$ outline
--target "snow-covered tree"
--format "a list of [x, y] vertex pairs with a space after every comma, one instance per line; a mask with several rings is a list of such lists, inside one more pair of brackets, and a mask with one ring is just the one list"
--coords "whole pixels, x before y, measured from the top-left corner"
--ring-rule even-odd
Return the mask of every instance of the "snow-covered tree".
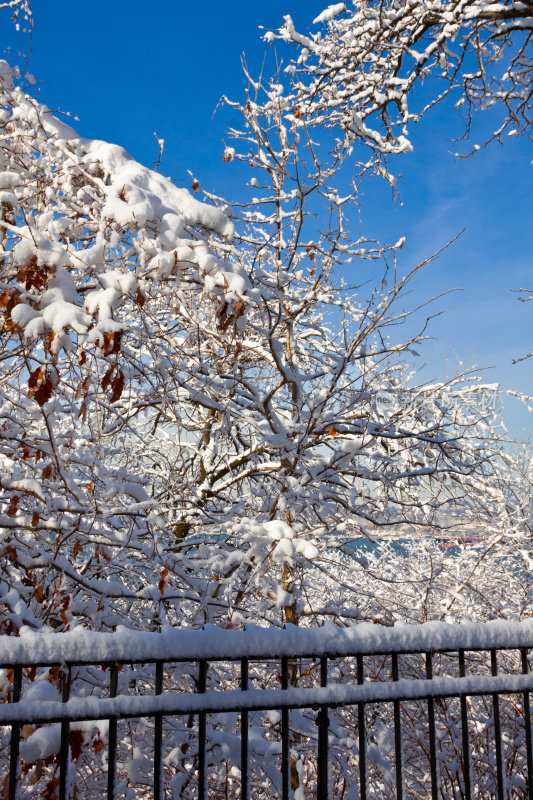
[[[412, 150], [412, 128], [436, 105], [445, 100], [459, 110], [462, 120], [457, 127], [457, 137], [470, 142], [455, 155], [462, 159], [494, 142], [521, 135], [532, 138], [531, 113], [533, 7], [530, 2], [507, 1], [491, 3], [475, 0], [463, 2], [405, 2], [401, 0], [354, 0], [353, 4], [342, 2], [327, 6], [314, 20], [314, 31], [307, 35], [298, 32], [290, 16], [285, 17], [283, 27], [265, 36], [268, 41], [282, 40], [291, 44], [294, 55], [285, 71], [290, 87], [289, 98], [303, 125], [312, 130], [326, 126], [337, 133], [336, 149], [349, 153], [359, 179], [368, 174], [379, 174], [387, 179], [395, 192], [397, 167], [392, 157]], [[485, 128], [472, 127], [478, 112], [487, 112]], [[521, 300], [529, 299], [530, 292], [520, 288]]]
[[[88, 589], [93, 609], [106, 597], [137, 594], [120, 576], [154, 557], [158, 533], [167, 524], [154, 511], [155, 500], [145, 473], [138, 468], [143, 460], [141, 429], [134, 424], [152, 407], [166, 404], [168, 368], [178, 375], [179, 337], [183, 335], [182, 296], [202, 295], [207, 306], [215, 301], [217, 283], [226, 287], [227, 304], [242, 302], [248, 279], [236, 262], [224, 258], [222, 248], [213, 249], [214, 240], [230, 241], [234, 227], [224, 214], [197, 201], [190, 193], [134, 162], [121, 148], [101, 142], [83, 140], [14, 84], [8, 65], [2, 61], [0, 78], [2, 142], [0, 148], [1, 253], [0, 282], [2, 377], [1, 421], [3, 574], [13, 592], [2, 607], [17, 605], [15, 583], [42, 622], [61, 626], [71, 595], [65, 585]], [[22, 622], [35, 624], [32, 611], [18, 615], [18, 623], [4, 616], [2, 628], [11, 633]], [[196, 320], [187, 320], [185, 337], [196, 327]], [[86, 607], [79, 609], [88, 619], [96, 615]], [[136, 456], [124, 459], [125, 450]]]
[[267, 40], [281, 39], [295, 45], [299, 53], [286, 69], [292, 81], [291, 102], [307, 126], [322, 125], [332, 126], [342, 131], [344, 148], [359, 142], [369, 147], [377, 163], [385, 155], [410, 151], [409, 128], [433, 106], [450, 95], [457, 107], [464, 109], [467, 135], [474, 113], [495, 107], [501, 117], [494, 131], [483, 144], [522, 133], [531, 138], [531, 87], [532, 83], [531, 34], [533, 27], [532, 3], [511, 1], [491, 3], [475, 0], [460, 2], [405, 2], [401, 0], [355, 0], [353, 9], [344, 2], [328, 6], [314, 21], [319, 28], [309, 36], [298, 33], [289, 15], [280, 31], [267, 34]]
[[356, 199], [356, 187], [345, 184], [343, 155], [317, 141], [277, 79], [263, 86], [250, 79], [246, 101], [232, 105], [245, 123], [223, 155], [232, 168], [246, 167], [246, 196], [231, 204], [206, 191], [207, 204], [135, 162], [119, 146], [81, 139], [17, 86], [5, 62], [2, 67], [2, 248], [0, 302], [2, 310], [2, 496], [3, 630], [15, 634], [22, 623], [64, 629], [80, 619], [86, 624], [111, 627], [127, 618], [141, 626], [219, 622], [233, 625], [250, 619], [276, 625], [300, 620], [308, 566], [334, 543], [339, 547], [379, 526], [442, 527], [449, 504], [462, 504], [468, 514], [495, 516], [485, 491], [502, 456], [487, 389], [472, 378], [419, 387], [412, 373], [413, 350], [426, 336], [427, 314], [408, 305], [405, 291], [423, 265], [413, 265], [402, 277], [397, 262], [403, 241], [388, 249], [349, 232], [349, 208]]
[[[282, 605], [285, 619], [296, 623], [306, 590], [306, 566], [311, 558], [382, 526], [393, 529], [403, 523], [423, 532], [445, 526], [449, 507], [463, 506], [465, 525], [471, 517], [484, 518], [488, 527], [498, 528], [495, 500], [489, 488], [506, 456], [499, 442], [497, 388], [480, 385], [475, 376], [419, 387], [410, 372], [414, 348], [423, 340], [428, 320], [423, 312], [418, 331], [404, 293], [422, 266], [417, 264], [402, 278], [397, 267], [403, 241], [388, 249], [349, 233], [350, 209], [357, 199], [356, 186], [340, 194], [346, 184], [343, 156], [328, 146], [324, 135], [317, 141], [277, 79], [262, 85], [249, 77], [249, 89], [242, 103], [230, 103], [244, 124], [230, 132], [234, 141], [225, 148], [224, 160], [247, 177], [248, 193], [234, 204], [205, 192], [217, 204], [232, 208], [237, 254], [252, 283], [243, 333], [235, 336], [230, 373], [217, 372], [230, 384], [235, 428], [228, 427], [228, 407], [212, 414], [213, 423], [202, 442], [209, 485], [207, 509], [212, 509], [214, 530], [226, 533], [216, 575], [231, 579], [217, 595], [252, 602], [254, 585], [271, 621]], [[360, 285], [370, 273], [370, 289]], [[222, 390], [217, 401], [224, 406]]]
[[[425, 336], [431, 310], [410, 307], [407, 289], [425, 264], [400, 267], [403, 240], [387, 248], [350, 231], [350, 211], [358, 189], [345, 175], [345, 153], [328, 140], [327, 124], [315, 130], [304, 110], [278, 81], [250, 82], [244, 102], [230, 104], [241, 119], [222, 158], [244, 175], [242, 196], [232, 203], [206, 190], [199, 202], [200, 181], [194, 177], [190, 193], [142, 166], [116, 145], [83, 139], [22, 90], [5, 62], [0, 62], [0, 378], [0, 633], [16, 635], [22, 625], [59, 631], [79, 625], [107, 630], [119, 624], [148, 629], [169, 623], [198, 627], [210, 621], [228, 627], [254, 622], [264, 625], [410, 621], [459, 616], [522, 616], [531, 595], [519, 572], [506, 575], [498, 544], [520, 542], [509, 557], [528, 565], [529, 505], [520, 487], [530, 479], [526, 464], [520, 473], [502, 444], [495, 390], [468, 374], [433, 385], [419, 384], [412, 364]], [[188, 797], [195, 789], [194, 731], [170, 723], [168, 727], [175, 797]], [[427, 536], [475, 525], [483, 529], [486, 543], [453, 562]], [[96, 791], [102, 783], [102, 742], [89, 727], [78, 742], [84, 780]], [[52, 786], [57, 763], [53, 746], [28, 769], [28, 793]], [[386, 531], [411, 540], [398, 554], [382, 545], [365, 556], [353, 542]], [[268, 741], [275, 723], [264, 721], [255, 742], [258, 768], [268, 774]], [[293, 786], [303, 782], [303, 743], [312, 719], [293, 740]], [[224, 776], [215, 719], [211, 721], [209, 758], [223, 785]], [[132, 755], [129, 774], [142, 774], [143, 754]], [[59, 675], [46, 674], [41, 683], [52, 693]], [[37, 746], [31, 730], [25, 743], [29, 761]], [[353, 719], [339, 723], [342, 736], [353, 735]], [[220, 683], [233, 678], [231, 670], [213, 675]], [[9, 678], [2, 674], [0, 691], [10, 693]], [[492, 579], [490, 605], [485, 588], [488, 573]], [[150, 683], [149, 673], [140, 670], [136, 679]], [[307, 679], [293, 668], [292, 683]], [[190, 680], [176, 671], [176, 684]], [[140, 740], [149, 735], [140, 722]]]

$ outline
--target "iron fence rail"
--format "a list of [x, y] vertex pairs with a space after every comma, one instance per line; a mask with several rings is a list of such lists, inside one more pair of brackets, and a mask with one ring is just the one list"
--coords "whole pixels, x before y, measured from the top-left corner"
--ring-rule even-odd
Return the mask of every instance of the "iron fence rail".
[[[465, 800], [481, 797], [472, 772], [468, 697], [488, 697], [492, 703], [496, 779], [492, 796], [500, 800], [518, 796], [506, 783], [505, 747], [499, 701], [511, 694], [521, 705], [525, 751], [524, 790], [519, 796], [533, 800], [533, 757], [530, 694], [533, 690], [533, 674], [530, 670], [528, 646], [516, 647], [516, 638], [507, 643], [502, 635], [499, 647], [483, 648], [483, 641], [471, 649], [391, 650], [343, 653], [342, 659], [351, 659], [355, 669], [348, 685], [328, 681], [340, 658], [336, 653], [312, 652], [285, 654], [279, 658], [268, 653], [254, 652], [252, 656], [237, 653], [219, 658], [174, 657], [125, 661], [88, 660], [87, 655], [67, 661], [48, 652], [44, 659], [37, 651], [33, 661], [22, 663], [11, 650], [9, 659], [2, 656], [2, 637], [0, 637], [0, 667], [10, 669], [11, 701], [0, 706], [0, 726], [10, 726], [7, 800], [18, 800], [21, 768], [20, 752], [21, 732], [25, 724], [61, 723], [57, 800], [69, 800], [69, 770], [72, 766], [69, 739], [72, 724], [86, 720], [107, 720], [107, 799], [116, 799], [117, 725], [120, 720], [150, 716], [153, 721], [152, 789], [154, 800], [162, 800], [164, 793], [163, 720], [175, 715], [194, 715], [197, 721], [197, 798], [203, 800], [210, 796], [207, 755], [209, 714], [238, 712], [240, 720], [240, 798], [249, 800], [251, 793], [249, 761], [249, 718], [253, 711], [276, 711], [280, 713], [281, 776], [279, 798], [288, 800], [292, 797], [291, 730], [290, 710], [309, 709], [316, 715], [316, 778], [311, 789], [318, 800], [332, 800], [330, 780], [330, 713], [335, 709], [354, 708], [357, 721], [358, 769], [351, 779], [357, 781], [360, 800], [367, 800], [369, 779], [368, 748], [368, 707], [391, 705], [394, 748], [394, 789], [397, 800], [410, 796], [405, 787], [402, 709], [408, 701], [424, 701], [427, 711], [427, 750], [429, 757], [426, 796], [438, 800], [442, 797], [439, 776], [436, 702], [451, 697], [459, 700], [462, 768], [460, 795]], [[62, 701], [46, 701], [36, 705], [23, 699], [24, 672], [37, 665], [58, 667]], [[118, 695], [119, 671], [123, 663], [154, 665], [153, 694], [140, 696]], [[83, 665], [105, 667], [108, 674], [107, 697], [70, 697], [74, 669]], [[221, 661], [233, 661], [239, 672], [239, 689], [228, 691], [208, 689], [208, 671]], [[177, 663], [190, 663], [195, 680], [195, 692], [164, 690], [165, 671]], [[250, 665], [278, 664], [281, 689], [250, 689]], [[293, 685], [292, 667], [303, 657], [316, 661], [319, 686], [304, 689]], [[371, 658], [384, 655], [391, 660], [391, 680], [368, 681], [367, 668]], [[455, 657], [458, 669], [455, 677], [434, 676], [435, 656]], [[425, 668], [422, 677], [402, 678], [402, 660], [407, 655], [418, 656]], [[487, 653], [490, 674], [468, 674], [468, 657], [473, 653]], [[499, 653], [517, 654], [515, 674], [499, 673]], [[533, 646], [526, 636], [524, 644]]]
[[144, 663], [162, 660], [169, 662], [191, 662], [205, 658], [218, 661], [239, 661], [241, 657], [262, 660], [267, 652], [270, 658], [292, 657], [296, 653], [303, 658], [312, 658], [324, 653], [330, 658], [358, 654], [366, 655], [409, 654], [427, 652], [504, 650], [526, 648], [533, 649], [533, 617], [522, 621], [495, 620], [491, 622], [455, 624], [432, 622], [416, 625], [397, 625], [393, 627], [370, 623], [361, 623], [344, 629], [330, 624], [317, 628], [303, 628], [289, 624], [284, 629], [267, 629], [249, 625], [244, 631], [224, 630], [211, 626], [198, 630], [167, 628], [161, 633], [134, 631], [119, 625], [114, 633], [94, 632], [79, 628], [61, 634], [30, 632], [27, 628], [20, 637], [0, 635], [0, 668], [20, 665], [50, 666], [63, 662], [77, 665], [110, 662]]

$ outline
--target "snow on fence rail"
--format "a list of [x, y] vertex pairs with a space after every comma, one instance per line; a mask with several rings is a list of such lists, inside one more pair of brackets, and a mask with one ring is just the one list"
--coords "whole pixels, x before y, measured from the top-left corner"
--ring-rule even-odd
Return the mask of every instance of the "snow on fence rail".
[[292, 798], [316, 796], [318, 800], [350, 796], [367, 800], [390, 797], [533, 799], [533, 766], [530, 699], [533, 683], [528, 651], [533, 649], [533, 622], [498, 623], [451, 625], [440, 623], [389, 628], [364, 623], [345, 630], [337, 628], [267, 630], [254, 627], [240, 632], [213, 628], [197, 631], [167, 629], [161, 633], [141, 633], [122, 628], [109, 635], [76, 629], [63, 635], [24, 633], [19, 637], [0, 636], [0, 690], [8, 688], [0, 712], [0, 796], [12, 800], [35, 797], [81, 800], [97, 792], [109, 798], [151, 796], [155, 798]]
[[144, 632], [118, 626], [114, 633], [98, 633], [79, 628], [60, 634], [41, 634], [22, 627], [19, 637], [0, 636], [0, 668], [17, 664], [53, 665], [64, 661], [78, 664], [117, 661], [139, 663], [161, 659], [168, 661], [189, 661], [203, 659], [223, 660], [263, 658], [266, 652], [274, 659], [297, 654], [308, 657], [326, 654], [331, 657], [356, 654], [434, 652], [463, 649], [470, 650], [510, 649], [524, 647], [533, 648], [533, 619], [519, 622], [500, 620], [483, 623], [450, 624], [441, 622], [430, 622], [420, 625], [400, 624], [390, 627], [363, 622], [348, 628], [339, 628], [330, 623], [312, 630], [289, 625], [282, 629], [267, 629], [250, 625], [243, 631], [229, 630], [207, 625], [203, 630], [184, 630], [165, 627], [161, 633]]

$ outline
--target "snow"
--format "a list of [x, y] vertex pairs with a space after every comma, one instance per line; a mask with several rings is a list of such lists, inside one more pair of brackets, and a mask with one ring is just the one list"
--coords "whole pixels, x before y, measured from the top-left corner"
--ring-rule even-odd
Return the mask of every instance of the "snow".
[[[453, 384], [419, 388], [415, 410], [390, 424], [378, 420], [371, 403], [378, 388], [394, 393], [414, 380], [402, 355], [410, 341], [388, 346], [388, 332], [404, 315], [388, 307], [403, 282], [388, 289], [338, 287], [329, 278], [358, 254], [377, 258], [381, 249], [358, 234], [356, 250], [349, 230], [324, 232], [323, 220], [343, 217], [350, 203], [335, 184], [336, 163], [323, 147], [316, 163], [303, 128], [320, 114], [296, 105], [276, 80], [268, 85], [266, 111], [256, 103], [242, 109], [248, 124], [236, 152], [256, 170], [257, 197], [226, 211], [229, 199], [187, 192], [135, 162], [120, 146], [83, 139], [18, 90], [12, 137], [2, 141], [0, 190], [17, 199], [17, 208], [5, 223], [7, 291], [2, 299], [13, 329], [4, 351], [2, 433], [5, 473], [11, 479], [42, 477], [42, 505], [7, 483], [0, 520], [7, 533], [0, 585], [11, 633], [20, 635], [1, 640], [3, 658], [35, 663], [174, 660], [357, 653], [505, 643], [513, 629], [520, 644], [533, 642], [531, 629], [369, 626], [279, 629], [290, 603], [302, 622], [440, 618], [524, 615], [519, 593], [498, 582], [498, 597], [489, 609], [470, 602], [490, 570], [488, 557], [471, 571], [466, 558], [457, 572], [428, 564], [433, 547], [423, 542], [409, 568], [352, 556], [346, 542], [374, 524], [396, 524], [399, 513], [415, 525], [440, 524], [433, 513], [452, 492], [458, 504], [488, 497], [481, 520], [493, 531], [508, 485], [499, 465], [509, 463], [486, 431], [486, 416], [477, 399], [463, 397], [453, 406]], [[387, 74], [384, 85], [346, 103], [360, 138], [371, 137], [387, 151], [391, 139], [368, 129], [377, 103], [404, 102], [408, 79]], [[44, 404], [28, 395], [27, 376], [47, 375], [43, 365], [54, 365], [57, 390]], [[520, 534], [529, 515], [526, 501], [506, 524], [506, 538]], [[210, 621], [241, 627], [248, 619], [270, 628], [190, 630]], [[315, 49], [308, 66], [320, 59], [324, 39], [300, 40]], [[377, 26], [377, 20], [361, 21], [361, 39]], [[406, 149], [409, 141], [394, 127], [395, 147]], [[89, 633], [83, 626], [106, 630], [122, 622], [115, 634]], [[55, 624], [75, 629], [69, 634], [48, 633]], [[378, 65], [367, 64], [371, 80], [379, 78]], [[345, 27], [344, 12], [327, 30]], [[162, 634], [136, 631], [162, 625]], [[429, 608], [420, 608], [426, 588]], [[165, 627], [166, 620], [185, 629]]]
[[[100, 345], [104, 335], [128, 328], [115, 320], [127, 300], [135, 304], [138, 280], [167, 278], [182, 260], [188, 272], [197, 267], [200, 283], [208, 277], [215, 296], [227, 288], [228, 300], [242, 300], [251, 286], [245, 269], [230, 255], [235, 226], [225, 211], [197, 199], [186, 189], [175, 186], [170, 180], [135, 161], [122, 147], [99, 140], [84, 139], [32, 98], [19, 90], [5, 101], [7, 117], [26, 143], [28, 127], [35, 142], [28, 144], [28, 164], [46, 176], [47, 188], [42, 195], [31, 182], [36, 180], [27, 167], [17, 172], [10, 158], [0, 165], [0, 201], [11, 206], [18, 224], [3, 221], [13, 239], [11, 255], [17, 278], [18, 303], [14, 305], [12, 321], [21, 328], [26, 342], [33, 343], [49, 337], [48, 350], [54, 356], [74, 350], [74, 333]], [[12, 72], [4, 60], [0, 64], [0, 91], [5, 95], [12, 82]], [[215, 235], [224, 239], [224, 254], [214, 249]], [[35, 214], [24, 213], [29, 197], [38, 207]], [[37, 283], [33, 272], [42, 267]], [[97, 324], [90, 318], [89, 314], [99, 315]]]
[[[103, 213], [104, 217], [115, 219], [122, 225], [127, 225], [133, 222], [143, 225], [149, 220], [162, 219], [166, 213], [170, 213], [192, 226], [200, 225], [230, 240], [234, 231], [233, 223], [222, 212], [195, 199], [187, 189], [177, 187], [165, 177], [139, 164], [120, 146], [97, 140], [80, 139], [71, 128], [62, 133], [67, 134], [69, 139], [78, 139], [80, 147], [84, 153], [81, 164], [89, 164], [93, 161], [100, 161], [113, 177], [111, 185], [103, 187], [107, 197]], [[57, 129], [57, 120], [50, 116], [46, 116], [45, 127]], [[118, 196], [124, 191], [125, 202]]]
[[0, 59], [0, 81], [9, 89], [12, 85], [12, 71], [10, 66], [6, 60]]
[[[10, 480], [2, 478], [1, 480], [1, 484], [4, 489], [9, 489], [14, 491], [23, 492], [34, 495], [44, 502], [45, 498], [41, 485], [37, 480], [29, 478]], [[4, 637], [0, 637], [1, 640]]]
[[42, 727], [33, 732], [27, 741], [20, 743], [20, 754], [23, 760], [27, 763], [33, 763], [39, 759], [45, 759], [59, 752], [61, 740], [61, 727], [58, 723], [49, 727]]
[[[20, 742], [20, 756], [27, 764], [32, 763], [38, 760], [47, 758], [59, 752], [61, 744], [61, 724], [55, 724], [50, 726], [39, 728], [32, 733], [26, 741]], [[75, 730], [81, 730], [83, 733], [91, 735], [94, 731], [95, 727], [102, 728], [103, 724], [97, 726], [94, 720], [90, 720], [85, 722], [77, 722], [75, 726]]]
[[44, 678], [41, 678], [36, 680], [28, 686], [24, 692], [23, 701], [27, 703], [55, 702], [59, 702], [61, 699], [59, 691], [52, 683]]
[[428, 622], [421, 625], [398, 624], [393, 627], [362, 623], [344, 629], [328, 624], [319, 628], [307, 629], [290, 625], [282, 630], [247, 626], [245, 631], [229, 630], [208, 626], [203, 630], [184, 630], [166, 626], [161, 633], [144, 632], [121, 626], [113, 633], [98, 633], [78, 627], [72, 631], [58, 634], [37, 633], [26, 627], [21, 628], [20, 637], [0, 636], [0, 665], [5, 667], [16, 663], [50, 665], [64, 662], [94, 664], [98, 662], [149, 662], [158, 659], [170, 661], [189, 661], [203, 658], [229, 660], [245, 657], [254, 658], [279, 658], [297, 655], [310, 657], [325, 654], [333, 657], [343, 655], [402, 652], [436, 652], [450, 650], [487, 650], [493, 648], [510, 648], [533, 647], [533, 620], [518, 622], [494, 620], [486, 623], [464, 623], [457, 625], [440, 622]]
[[77, 697], [65, 703], [45, 701], [38, 705], [24, 700], [14, 704], [0, 705], [0, 725], [15, 723], [40, 723], [64, 720], [97, 720], [115, 716], [123, 718], [148, 716], [158, 713], [165, 715], [194, 714], [202, 711], [223, 712], [291, 708], [308, 708], [322, 705], [335, 706], [417, 699], [451, 697], [462, 695], [486, 695], [494, 693], [515, 693], [533, 690], [533, 672], [526, 675], [470, 676], [459, 678], [437, 677], [430, 680], [402, 679], [395, 682], [370, 682], [360, 685], [334, 685], [318, 688], [296, 688], [268, 690], [254, 689], [243, 691], [211, 691], [201, 694], [165, 692], [160, 695], [134, 696], [119, 695], [115, 698]]
[[[43, 294], [41, 301], [42, 318], [49, 329], [60, 335], [70, 328], [79, 334], [86, 331], [91, 322], [91, 318], [77, 305], [77, 297], [75, 285], [71, 275], [65, 269], [59, 269], [49, 281], [47, 290]], [[30, 332], [26, 329], [26, 336], [30, 337]]]
[[[124, 295], [134, 296], [137, 282], [134, 274], [114, 269], [100, 276], [99, 280], [103, 288], [87, 294], [85, 304], [89, 314], [98, 315], [98, 325], [96, 331], [100, 330], [105, 331], [120, 330], [122, 326], [113, 321], [113, 310], [120, 305]], [[91, 337], [96, 337], [98, 333], [93, 333]]]
[[329, 6], [323, 11], [313, 20], [313, 24], [316, 24], [329, 21], [345, 10], [345, 2], [340, 3]]

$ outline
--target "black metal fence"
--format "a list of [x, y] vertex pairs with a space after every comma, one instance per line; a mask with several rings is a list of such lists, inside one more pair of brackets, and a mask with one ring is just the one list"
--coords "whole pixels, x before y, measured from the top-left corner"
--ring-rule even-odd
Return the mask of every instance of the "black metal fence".
[[[530, 701], [533, 679], [529, 664], [530, 632], [521, 647], [501, 634], [499, 645], [488, 648], [482, 639], [476, 646], [413, 651], [409, 646], [347, 651], [346, 646], [321, 653], [309, 648], [289, 655], [290, 642], [267, 653], [252, 644], [222, 656], [219, 631], [212, 659], [170, 652], [164, 660], [155, 646], [153, 661], [132, 646], [129, 660], [103, 660], [101, 647], [92, 655], [80, 648], [79, 658], [49, 647], [45, 654], [36, 651], [31, 661], [20, 661], [20, 654], [0, 650], [0, 693], [3, 687], [4, 704], [0, 705], [0, 797], [10, 800], [32, 797], [65, 800], [106, 796], [111, 800], [122, 797], [185, 798], [292, 798], [298, 789], [300, 797], [321, 799], [428, 798], [435, 800], [483, 798], [533, 798], [533, 762]], [[210, 633], [205, 631], [201, 651], [206, 651]]]

